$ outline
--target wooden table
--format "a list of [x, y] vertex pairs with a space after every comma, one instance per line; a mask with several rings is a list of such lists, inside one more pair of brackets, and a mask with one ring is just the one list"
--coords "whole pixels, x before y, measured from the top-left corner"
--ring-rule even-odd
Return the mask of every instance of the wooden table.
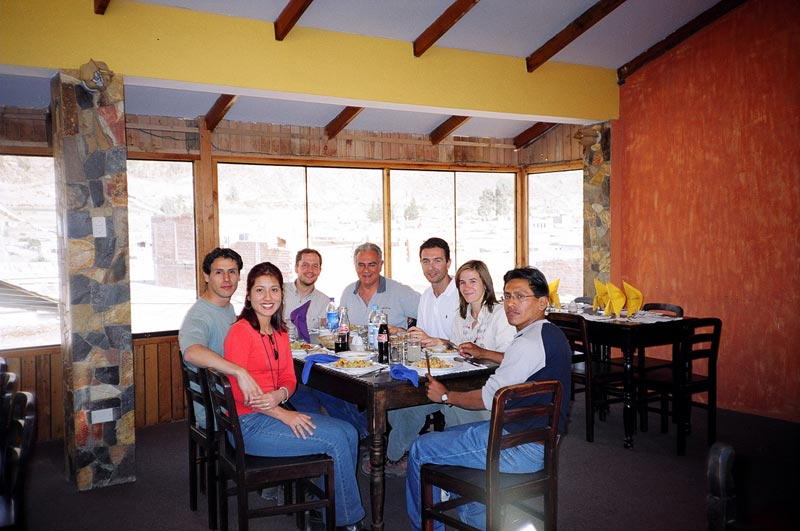
[[[393, 380], [387, 370], [377, 375], [353, 376], [315, 364], [311, 371], [307, 385], [314, 388], [353, 403], [365, 409], [367, 413], [367, 425], [370, 436], [370, 459], [372, 467], [370, 479], [370, 495], [372, 515], [372, 530], [379, 531], [384, 529], [383, 515], [385, 494], [384, 485], [385, 436], [387, 425], [387, 410], [430, 403], [426, 396], [424, 384], [425, 378], [420, 378], [420, 387], [414, 387], [408, 380]], [[498, 365], [492, 364], [484, 369], [438, 375], [437, 379], [446, 383], [448, 389], [462, 391], [480, 388]], [[303, 360], [295, 359], [295, 370], [299, 383], [304, 364]]]
[[624, 444], [625, 448], [632, 448], [636, 421], [634, 374], [634, 354], [641, 347], [649, 347], [665, 345], [673, 345], [673, 359], [677, 359], [677, 354], [684, 324], [687, 319], [674, 319], [655, 322], [642, 322], [622, 320], [593, 320], [589, 316], [587, 320], [589, 340], [593, 345], [621, 348], [623, 356], [624, 371], [623, 392], [623, 417], [625, 436]]

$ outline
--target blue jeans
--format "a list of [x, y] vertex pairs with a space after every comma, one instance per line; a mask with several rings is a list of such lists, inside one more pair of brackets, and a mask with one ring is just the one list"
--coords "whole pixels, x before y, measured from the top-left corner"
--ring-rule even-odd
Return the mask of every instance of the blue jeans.
[[419, 437], [419, 433], [424, 426], [428, 415], [440, 410], [446, 406], [436, 403], [431, 403], [418, 406], [415, 406], [388, 411], [387, 419], [392, 428], [388, 436], [386, 452], [386, 457], [392, 461], [398, 461], [410, 448], [412, 443]]
[[239, 418], [247, 455], [279, 457], [318, 454], [327, 454], [333, 458], [334, 463], [336, 526], [348, 525], [361, 521], [365, 515], [356, 478], [358, 439], [356, 431], [346, 422], [319, 414], [310, 413], [313, 422], [316, 426], [313, 435], [305, 439], [295, 437], [290, 427], [280, 421], [269, 416], [258, 413], [245, 414]]
[[[489, 427], [489, 422], [485, 421], [455, 426], [442, 432], [427, 433], [421, 436], [411, 445], [406, 474], [406, 496], [407, 510], [413, 530], [421, 530], [421, 496], [420, 473], [421, 465], [426, 463], [463, 466], [468, 468], [485, 469]], [[543, 445], [532, 443], [500, 451], [500, 471], [508, 473], [526, 473], [535, 472], [542, 469], [544, 465]], [[479, 503], [468, 503], [458, 508], [458, 515], [461, 520], [479, 529], [485, 529], [486, 521], [484, 505]], [[433, 487], [433, 501], [440, 500], [440, 489]], [[434, 528], [438, 531], [443, 531], [444, 525], [437, 521]]]
[[357, 431], [360, 439], [366, 438], [369, 434], [367, 427], [366, 412], [360, 412], [356, 405], [305, 385], [298, 383], [297, 388], [290, 401], [297, 411], [308, 413], [320, 413], [320, 406], [324, 407], [329, 416], [343, 420], [351, 424]]

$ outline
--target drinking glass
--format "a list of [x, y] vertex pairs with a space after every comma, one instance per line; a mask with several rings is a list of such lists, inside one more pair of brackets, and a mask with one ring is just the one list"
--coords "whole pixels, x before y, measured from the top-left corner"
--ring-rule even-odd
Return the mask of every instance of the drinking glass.
[[408, 338], [406, 341], [406, 360], [408, 364], [416, 363], [420, 359], [421, 353], [421, 347], [420, 340], [416, 338]]

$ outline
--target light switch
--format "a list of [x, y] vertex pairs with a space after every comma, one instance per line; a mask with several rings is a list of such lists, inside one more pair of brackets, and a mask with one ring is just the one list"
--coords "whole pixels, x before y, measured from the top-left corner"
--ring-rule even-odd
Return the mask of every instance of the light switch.
[[105, 408], [107, 409], [97, 410], [91, 411], [91, 423], [94, 424], [109, 422], [114, 420], [113, 408]]
[[94, 238], [102, 238], [107, 237], [106, 217], [92, 217], [92, 230]]

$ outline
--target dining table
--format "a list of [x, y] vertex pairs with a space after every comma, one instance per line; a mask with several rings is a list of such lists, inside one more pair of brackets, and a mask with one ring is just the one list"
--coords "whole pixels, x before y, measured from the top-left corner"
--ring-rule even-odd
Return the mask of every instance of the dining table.
[[[393, 378], [388, 367], [379, 372], [339, 370], [330, 364], [315, 363], [311, 368], [306, 385], [352, 403], [366, 411], [371, 468], [370, 479], [370, 497], [373, 531], [380, 531], [384, 529], [385, 478], [384, 473], [385, 449], [385, 437], [387, 429], [387, 411], [400, 408], [431, 403], [426, 395], [424, 370], [419, 371], [417, 388], [409, 380]], [[480, 364], [461, 363], [456, 370], [434, 371], [434, 377], [443, 382], [452, 390], [465, 391], [480, 388], [497, 367], [495, 363], [482, 360]], [[294, 367], [299, 383], [305, 364], [304, 356], [294, 356]]]
[[634, 444], [633, 439], [636, 428], [636, 420], [637, 392], [634, 375], [644, 361], [635, 355], [640, 348], [660, 346], [672, 346], [672, 360], [678, 359], [678, 353], [685, 323], [688, 317], [672, 317], [652, 312], [639, 312], [631, 317], [607, 315], [587, 307], [582, 314], [586, 321], [589, 341], [595, 347], [619, 348], [622, 354], [623, 372], [623, 404], [624, 448], [632, 449]]

